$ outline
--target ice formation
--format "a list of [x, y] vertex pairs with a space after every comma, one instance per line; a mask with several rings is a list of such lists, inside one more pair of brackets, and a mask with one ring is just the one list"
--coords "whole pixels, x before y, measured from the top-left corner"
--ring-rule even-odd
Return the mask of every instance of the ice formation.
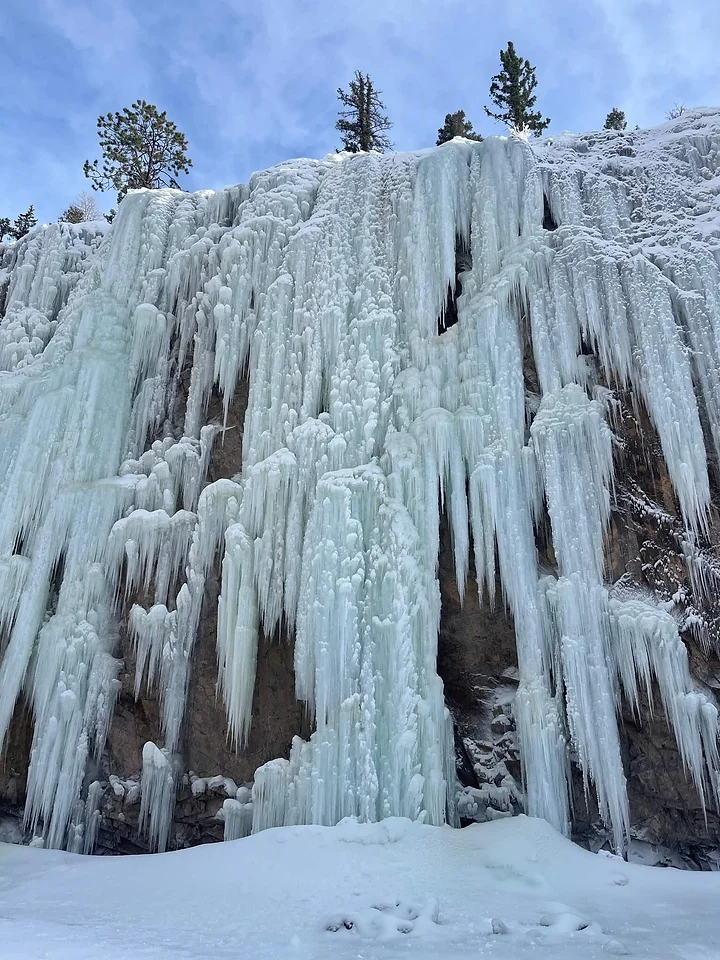
[[[717, 710], [693, 684], [675, 619], [649, 602], [613, 598], [604, 579], [603, 546], [613, 495], [612, 391], [628, 391], [650, 414], [680, 506], [693, 578], [703, 579], [692, 548], [707, 529], [710, 492], [707, 462], [720, 454], [720, 217], [714, 178], [720, 173], [720, 116], [698, 110], [655, 132], [565, 137], [532, 146], [518, 138], [459, 141], [413, 154], [345, 156], [287, 162], [220, 193], [136, 192], [124, 199], [111, 231], [55, 225], [0, 251], [5, 312], [0, 324], [0, 680], [0, 740], [22, 692], [36, 717], [25, 816], [51, 846], [89, 849], [96, 827], [97, 788], [84, 788], [88, 758], [101, 756], [117, 690], [116, 612], [126, 602], [137, 655], [136, 687], [159, 685], [163, 743], [143, 749], [141, 823], [162, 850], [170, 829], [181, 725], [206, 576], [222, 550], [222, 590], [218, 614], [218, 679], [233, 743], [242, 751], [250, 728], [259, 630], [270, 636], [281, 626], [295, 633], [296, 692], [313, 717], [314, 733], [256, 772], [252, 801], [243, 787], [222, 806], [226, 839], [274, 825], [406, 816], [431, 823], [456, 822], [452, 729], [436, 667], [440, 598], [436, 571], [441, 511], [449, 517], [459, 591], [465, 591], [472, 549], [481, 599], [494, 604], [497, 574], [515, 623], [520, 679], [515, 706], [529, 812], [569, 830], [569, 765], [576, 758], [619, 847], [627, 840], [629, 817], [618, 731], [620, 693], [638, 709], [654, 678], [687, 769], [703, 795], [718, 799]], [[205, 424], [210, 394], [217, 388], [226, 412], [246, 371], [250, 382], [240, 474], [205, 484], [213, 444], [222, 442], [224, 424]], [[459, 250], [463, 267], [456, 325], [438, 335], [438, 318], [455, 283]], [[557, 567], [541, 570], [534, 535], [546, 509]]]

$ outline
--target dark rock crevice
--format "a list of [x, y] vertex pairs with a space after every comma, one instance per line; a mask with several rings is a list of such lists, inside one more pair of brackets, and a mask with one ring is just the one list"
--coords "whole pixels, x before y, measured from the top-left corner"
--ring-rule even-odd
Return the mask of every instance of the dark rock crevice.
[[437, 327], [438, 336], [458, 323], [458, 300], [463, 293], [462, 274], [472, 268], [472, 258], [469, 237], [466, 243], [458, 234], [455, 245], [455, 277], [454, 284], [448, 284], [446, 301], [442, 312], [438, 318]]
[[544, 230], [549, 231], [555, 231], [557, 228], [557, 224], [553, 216], [548, 198], [545, 193], [543, 196], [543, 221], [542, 225]]

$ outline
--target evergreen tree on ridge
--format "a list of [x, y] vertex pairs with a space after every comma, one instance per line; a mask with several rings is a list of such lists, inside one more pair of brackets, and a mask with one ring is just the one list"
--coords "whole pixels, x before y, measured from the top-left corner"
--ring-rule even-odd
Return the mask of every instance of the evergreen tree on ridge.
[[37, 219], [34, 213], [34, 205], [31, 204], [27, 211], [16, 218], [10, 233], [15, 239], [19, 240], [33, 229], [37, 224]]
[[456, 136], [477, 141], [482, 141], [482, 136], [475, 133], [471, 122], [466, 119], [464, 110], [459, 110], [454, 113], [447, 113], [443, 127], [438, 129], [438, 137], [435, 145], [440, 145], [451, 140]]
[[381, 91], [377, 90], [369, 74], [356, 71], [347, 91], [338, 87], [337, 96], [342, 105], [335, 127], [340, 132], [344, 150], [351, 152], [366, 152], [372, 150], [384, 151], [392, 148], [392, 143], [384, 134], [393, 125], [384, 112], [385, 106], [380, 97]]
[[607, 116], [604, 125], [604, 129], [611, 130], [623, 130], [627, 128], [627, 123], [625, 113], [617, 107], [613, 107]]
[[490, 99], [500, 112], [493, 112], [486, 106], [485, 111], [489, 117], [507, 124], [511, 131], [521, 135], [527, 135], [528, 131], [539, 137], [550, 124], [550, 118], [543, 118], [542, 112], [533, 110], [537, 98], [533, 91], [538, 87], [535, 69], [528, 60], [518, 56], [512, 42], [508, 42], [507, 49], [500, 52], [502, 70], [492, 78], [490, 89]]
[[192, 162], [187, 156], [188, 143], [186, 137], [167, 116], [166, 112], [143, 100], [139, 100], [121, 111], [101, 116], [97, 123], [100, 146], [103, 156], [102, 167], [97, 159], [92, 162], [86, 160], [83, 168], [85, 176], [90, 179], [94, 190], [117, 189], [119, 203], [129, 189], [171, 187], [181, 189], [176, 178], [180, 173], [189, 173]]

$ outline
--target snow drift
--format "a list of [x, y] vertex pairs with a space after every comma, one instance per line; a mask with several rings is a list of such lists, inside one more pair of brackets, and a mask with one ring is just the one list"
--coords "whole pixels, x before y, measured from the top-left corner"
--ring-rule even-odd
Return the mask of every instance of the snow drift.
[[122, 960], [199, 960], [250, 955], [258, 960], [347, 960], [409, 957], [420, 960], [461, 960], [465, 958], [595, 960], [626, 955], [664, 960], [713, 960], [717, 955], [717, 909], [720, 875], [641, 866], [604, 852], [593, 854], [565, 840], [543, 822], [522, 816], [500, 822], [474, 825], [463, 831], [431, 827], [396, 818], [369, 825], [346, 820], [334, 827], [300, 826], [273, 829], [234, 843], [212, 844], [152, 857], [88, 857], [0, 844], [3, 956], [9, 960], [96, 960], [100, 955]]

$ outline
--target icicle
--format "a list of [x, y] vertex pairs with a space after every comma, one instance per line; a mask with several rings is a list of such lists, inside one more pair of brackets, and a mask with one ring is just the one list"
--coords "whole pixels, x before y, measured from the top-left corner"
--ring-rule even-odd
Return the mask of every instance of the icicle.
[[226, 550], [223, 562], [223, 591], [218, 603], [218, 686], [222, 691], [227, 711], [231, 741], [245, 746], [249, 733], [255, 677], [259, 624], [259, 613], [254, 581], [254, 544], [240, 523], [230, 526], [225, 534]]
[[252, 802], [241, 802], [237, 799], [229, 798], [224, 801], [222, 808], [222, 816], [224, 823], [224, 831], [223, 840], [227, 841], [239, 839], [249, 836], [252, 830], [253, 810]]
[[159, 749], [155, 744], [149, 741], [144, 745], [142, 753], [141, 802], [139, 820], [140, 831], [146, 833], [151, 845], [161, 853], [166, 850], [173, 818], [175, 794], [175, 777], [172, 761], [168, 751]]
[[102, 784], [96, 780], [91, 783], [88, 789], [88, 795], [85, 804], [85, 818], [83, 836], [83, 853], [88, 854], [92, 853], [95, 846], [99, 826], [101, 818], [99, 806], [102, 795]]
[[166, 644], [169, 640], [171, 633], [176, 629], [177, 613], [169, 612], [164, 604], [156, 604], [148, 611], [137, 605], [132, 606], [128, 620], [129, 633], [134, 645], [136, 657], [136, 667], [134, 695], [138, 699], [143, 679], [146, 675], [148, 688], [152, 688], [159, 670]]
[[116, 676], [120, 664], [110, 656], [106, 637], [107, 625], [94, 609], [89, 609], [85, 618], [78, 619], [77, 612], [84, 607], [82, 584], [64, 584], [56, 611], [39, 633], [37, 657], [34, 667], [32, 704], [35, 714], [34, 734], [28, 778], [25, 817], [33, 831], [41, 818], [44, 824], [46, 847], [62, 847], [82, 786], [88, 756], [97, 758], [103, 749], [119, 686]]
[[[266, 763], [256, 770], [252, 792], [252, 803], [253, 813], [252, 832], [256, 833], [262, 830], [286, 824], [288, 802], [290, 761], [280, 758]], [[297, 754], [296, 745], [302, 742], [296, 736], [293, 740], [293, 749]]]
[[0, 633], [12, 623], [19, 601], [24, 589], [30, 565], [29, 558], [17, 554], [0, 561]]
[[[445, 766], [446, 718], [440, 682], [434, 671], [439, 613], [438, 589], [419, 561], [425, 554], [406, 509], [387, 498], [385, 476], [377, 467], [328, 473], [318, 485], [317, 497], [307, 534], [298, 616], [295, 655], [297, 695], [311, 705], [318, 725], [308, 744], [295, 738], [288, 767], [267, 769], [267, 778], [256, 779], [254, 798], [254, 831], [282, 817], [287, 822], [333, 823], [350, 814], [369, 821], [394, 814], [440, 823], [446, 818]], [[281, 789], [288, 793], [285, 802], [275, 794]]]
[[119, 568], [124, 555], [127, 565], [125, 580], [126, 595], [135, 589], [148, 590], [151, 579], [155, 579], [155, 597], [157, 604], [165, 601], [188, 553], [196, 522], [196, 515], [184, 510], [177, 511], [171, 517], [163, 509], [150, 512], [140, 509], [114, 523], [110, 536], [109, 551], [111, 568]]
[[629, 834], [629, 814], [615, 710], [617, 706], [607, 635], [607, 592], [602, 583], [603, 561], [603, 537], [609, 516], [609, 488], [613, 474], [611, 436], [597, 401], [591, 401], [580, 386], [571, 383], [556, 393], [546, 394], [530, 430], [540, 463], [560, 577], [546, 592], [560, 642], [560, 657], [566, 693], [566, 710], [571, 738], [576, 746], [584, 776], [594, 779], [602, 819], [612, 824], [616, 845], [621, 848]]
[[710, 787], [713, 802], [717, 804], [720, 781], [718, 775], [718, 710], [702, 691], [695, 690], [689, 670], [687, 651], [679, 635], [676, 623], [668, 614], [641, 601], [622, 601], [610, 599], [612, 639], [620, 679], [632, 706], [637, 711], [639, 704], [638, 678], [648, 700], [652, 703], [652, 678], [656, 678], [664, 709], [677, 743], [684, 767], [690, 772], [704, 806], [706, 786]]

